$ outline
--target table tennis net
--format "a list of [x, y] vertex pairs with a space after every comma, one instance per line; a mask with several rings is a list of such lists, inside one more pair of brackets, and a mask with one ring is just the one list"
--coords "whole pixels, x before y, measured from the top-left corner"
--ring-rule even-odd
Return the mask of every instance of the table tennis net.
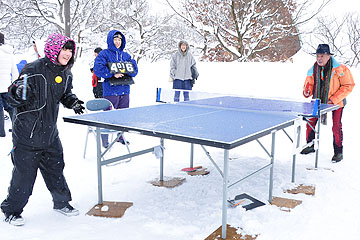
[[215, 93], [201, 92], [189, 90], [168, 89], [162, 88], [157, 88], [156, 101], [156, 102], [167, 103], [185, 102], [187, 101], [198, 100], [215, 98], [219, 97], [230, 96], [225, 94]]
[[199, 92], [195, 91], [170, 89], [158, 88], [157, 91], [156, 102], [167, 103], [193, 104], [211, 107], [218, 107], [230, 109], [248, 110], [266, 112], [277, 112], [298, 114], [305, 115], [316, 115], [314, 109], [318, 109], [313, 101], [309, 103], [305, 102], [291, 101], [293, 100], [257, 98], [215, 93]]

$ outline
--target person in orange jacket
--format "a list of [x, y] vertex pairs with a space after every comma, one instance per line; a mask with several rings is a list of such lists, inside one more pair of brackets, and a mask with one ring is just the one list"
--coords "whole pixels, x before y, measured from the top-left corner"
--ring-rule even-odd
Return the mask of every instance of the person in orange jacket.
[[[355, 85], [352, 74], [346, 66], [337, 62], [330, 51], [330, 48], [328, 44], [319, 44], [315, 54], [316, 54], [316, 61], [313, 66], [308, 72], [303, 89], [303, 95], [307, 98], [311, 96], [315, 99], [320, 99], [321, 103], [328, 104], [334, 104], [340, 107], [332, 112], [333, 125], [332, 129], [333, 133], [333, 141], [334, 155], [332, 158], [332, 162], [336, 163], [343, 159], [343, 135], [341, 117], [342, 119], [343, 110], [346, 103], [346, 98], [352, 91]], [[315, 133], [314, 131], [318, 118], [310, 118], [306, 131], [306, 138], [308, 144], [315, 139]], [[302, 150], [301, 154], [308, 154], [315, 151], [314, 144]], [[326, 115], [320, 120], [324, 123], [326, 123]]]

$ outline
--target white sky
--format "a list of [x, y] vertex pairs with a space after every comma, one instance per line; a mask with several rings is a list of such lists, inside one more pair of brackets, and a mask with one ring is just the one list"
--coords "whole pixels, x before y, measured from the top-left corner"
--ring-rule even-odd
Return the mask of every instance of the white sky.
[[[344, 14], [342, 13], [353, 12], [358, 12], [360, 8], [360, 1], [354, 0], [332, 0], [332, 2], [330, 2], [326, 9], [327, 12], [331, 12], [335, 14], [336, 15], [342, 16]], [[323, 1], [321, 0], [316, 0], [319, 1]]]

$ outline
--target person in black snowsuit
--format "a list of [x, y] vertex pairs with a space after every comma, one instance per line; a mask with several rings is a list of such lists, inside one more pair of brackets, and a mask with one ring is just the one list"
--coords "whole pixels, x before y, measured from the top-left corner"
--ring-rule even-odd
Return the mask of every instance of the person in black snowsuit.
[[66, 108], [73, 109], [78, 115], [84, 112], [83, 102], [72, 93], [72, 77], [71, 68], [74, 62], [75, 42], [69, 38], [60, 34], [54, 33], [49, 36], [44, 51], [46, 56], [28, 64], [22, 69], [19, 79], [13, 82], [9, 88], [9, 102], [15, 109], [13, 124], [13, 148], [11, 156], [14, 167], [7, 197], [1, 204], [1, 209], [5, 216], [5, 221], [13, 225], [24, 225], [24, 220], [21, 214], [32, 192], [38, 169], [39, 169], [52, 196], [55, 210], [68, 216], [78, 215], [79, 211], [73, 208], [68, 202], [72, 200], [71, 194], [63, 173], [64, 166], [63, 151], [57, 127], [58, 110], [61, 102]]

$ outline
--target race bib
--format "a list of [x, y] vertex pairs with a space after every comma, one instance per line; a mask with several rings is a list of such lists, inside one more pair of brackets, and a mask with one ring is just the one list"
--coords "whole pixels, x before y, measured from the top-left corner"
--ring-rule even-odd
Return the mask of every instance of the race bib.
[[124, 73], [122, 74], [134, 73], [135, 71], [135, 70], [132, 63], [130, 62], [119, 62], [113, 63], [109, 62], [108, 65], [108, 67], [110, 71], [110, 73], [114, 74], [117, 73]]

